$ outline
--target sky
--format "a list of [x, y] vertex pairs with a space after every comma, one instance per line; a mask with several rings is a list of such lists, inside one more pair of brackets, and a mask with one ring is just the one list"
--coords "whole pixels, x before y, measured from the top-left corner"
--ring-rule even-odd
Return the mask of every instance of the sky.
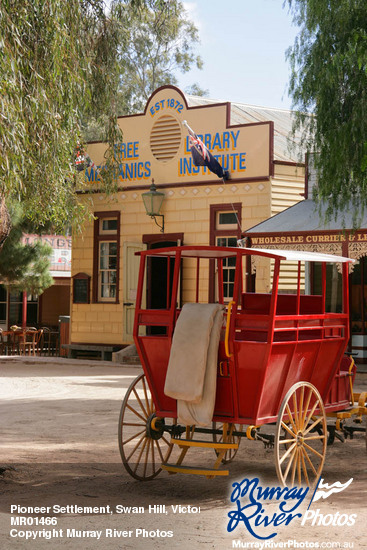
[[293, 45], [299, 30], [292, 22], [292, 16], [287, 6], [282, 7], [285, 0], [189, 0], [183, 2], [191, 20], [195, 23], [199, 30], [200, 44], [195, 46], [195, 51], [203, 58], [204, 66], [202, 70], [195, 69], [184, 75], [178, 74], [179, 86], [182, 90], [196, 82], [204, 89], [209, 91], [208, 98], [290, 110], [292, 101], [287, 92], [290, 73], [290, 66], [285, 54], [288, 47]]

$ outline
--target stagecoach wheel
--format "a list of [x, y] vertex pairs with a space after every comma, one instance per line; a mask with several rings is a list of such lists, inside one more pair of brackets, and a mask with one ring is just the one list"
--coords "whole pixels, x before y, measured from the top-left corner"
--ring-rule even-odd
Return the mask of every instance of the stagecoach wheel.
[[[233, 443], [240, 444], [241, 437], [239, 436], [232, 435], [233, 431], [242, 432], [241, 425], [231, 424], [227, 424], [228, 428], [228, 431], [230, 434], [227, 440], [227, 443]], [[213, 430], [219, 430], [222, 432], [221, 434], [213, 433], [213, 441], [216, 443], [222, 443], [224, 435], [223, 432], [223, 423], [219, 423], [213, 422], [212, 425]], [[228, 449], [224, 455], [221, 461], [224, 464], [231, 462], [235, 457], [237, 453], [238, 449]], [[216, 449], [215, 451], [218, 456], [218, 453]]]
[[123, 400], [119, 420], [118, 435], [121, 458], [126, 469], [131, 476], [139, 480], [150, 480], [157, 476], [161, 471], [160, 465], [168, 459], [172, 449], [170, 441], [170, 435], [164, 432], [165, 420], [156, 416], [154, 403], [144, 374], [140, 374], [130, 385]]
[[326, 417], [322, 399], [317, 389], [311, 384], [307, 382], [299, 382], [291, 387], [284, 398], [280, 410], [276, 426], [275, 445], [275, 463], [278, 477], [283, 486], [288, 486], [306, 484], [310, 486], [315, 485], [321, 474], [325, 459], [327, 440], [327, 432]]

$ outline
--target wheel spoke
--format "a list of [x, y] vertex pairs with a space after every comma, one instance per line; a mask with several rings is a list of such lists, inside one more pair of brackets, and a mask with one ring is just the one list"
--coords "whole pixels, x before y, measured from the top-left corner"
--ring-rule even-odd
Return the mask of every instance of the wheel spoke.
[[304, 432], [304, 435], [308, 434], [313, 428], [323, 420], [322, 417], [318, 417], [313, 423], [312, 425], [307, 428]]
[[304, 443], [304, 446], [312, 452], [318, 456], [322, 459], [323, 459], [323, 455], [321, 454], [315, 449], [306, 443]]
[[293, 443], [295, 442], [295, 438], [291, 439], [282, 439], [279, 441], [283, 444]]
[[145, 418], [140, 414], [131, 406], [128, 404], [126, 404], [126, 407], [137, 416], [143, 420], [145, 422], [146, 422], [146, 418]]
[[305, 420], [305, 425], [307, 426], [313, 415], [313, 414], [317, 407], [319, 403], [319, 400], [317, 399], [313, 406], [311, 411], [308, 416], [306, 422]]
[[125, 445], [140, 435], [146, 432], [146, 428], [144, 426], [144, 429], [134, 434], [129, 438], [125, 440], [124, 440], [122, 444]]
[[299, 410], [299, 429], [302, 430], [303, 430], [304, 426], [303, 411], [304, 393], [304, 386], [302, 386], [301, 389], [300, 403]]
[[325, 435], [318, 435], [316, 436], [317, 435], [303, 438], [304, 441], [316, 440], [320, 440], [325, 439]]
[[296, 445], [296, 442], [294, 442], [287, 450], [284, 454], [279, 461], [280, 466], [283, 462], [291, 452], [295, 449]]
[[164, 436], [163, 437], [162, 435], [162, 439], [169, 447], [170, 443]]
[[294, 483], [295, 475], [297, 463], [298, 448], [296, 447], [295, 452], [295, 456], [296, 460], [293, 461], [292, 469], [291, 480], [291, 484], [293, 487]]
[[154, 446], [154, 441], [152, 438], [151, 443], [152, 459], [152, 463], [153, 473], [155, 473], [155, 463]]
[[[224, 442], [232, 444], [236, 444], [239, 446], [241, 437], [233, 434], [233, 432], [241, 432], [241, 425], [237, 425], [233, 423], [219, 423], [213, 422], [212, 426], [213, 430], [212, 438], [214, 443], [220, 443]], [[238, 449], [227, 449], [223, 455], [221, 462], [224, 464], [228, 463], [232, 461], [236, 455]], [[219, 453], [219, 449], [214, 449], [217, 457]], [[221, 433], [216, 433], [219, 431]]]
[[[160, 426], [154, 434], [155, 439], [151, 438], [152, 430], [151, 423], [155, 416], [155, 406], [144, 374], [141, 374], [132, 382], [125, 395], [121, 409], [119, 423], [119, 445], [122, 461], [128, 473], [133, 477], [139, 480], [145, 480], [155, 478], [161, 471], [160, 466], [168, 457], [172, 449], [172, 444], [164, 436], [164, 418], [160, 419], [163, 424], [162, 431]], [[163, 453], [161, 446], [162, 441], [165, 448], [165, 453]]]
[[134, 471], [135, 474], [138, 467], [139, 467], [141, 458], [147, 443], [148, 438], [145, 437], [143, 445], [138, 457], [138, 459], [137, 459]]
[[305, 464], [303, 448], [301, 448], [301, 452], [300, 454], [302, 463], [303, 471], [304, 469], [304, 474], [306, 481], [307, 485], [309, 485], [309, 481], [306, 464]]
[[138, 402], [142, 410], [145, 415], [146, 418], [148, 418], [149, 414], [145, 408], [135, 388], [133, 390], [134, 395], [135, 395]]
[[282, 427], [286, 430], [295, 438], [296, 438], [296, 434], [289, 428], [289, 426], [282, 421], [281, 423]]
[[284, 473], [284, 479], [285, 481], [287, 477], [291, 466], [296, 455], [296, 449], [294, 449], [294, 451], [291, 456]]
[[[280, 408], [276, 429], [275, 441], [274, 441], [276, 465], [278, 477], [283, 486], [296, 483], [300, 484], [304, 481], [310, 487], [322, 472], [326, 450], [326, 417], [321, 397], [316, 388], [308, 382], [298, 382], [288, 390]], [[317, 419], [312, 416], [317, 408], [319, 411]]]
[[164, 458], [161, 451], [159, 443], [156, 439], [154, 442], [156, 445], [161, 459], [162, 463], [164, 462]]
[[131, 460], [130, 459], [134, 454], [137, 449], [140, 445], [143, 440], [144, 440], [146, 436], [144, 434], [139, 440], [137, 444], [135, 446], [130, 454], [127, 458], [127, 460]]
[[293, 400], [294, 416], [296, 428], [296, 431], [300, 430], [299, 429], [298, 409], [297, 404], [297, 397], [296, 390], [293, 394]]
[[153, 410], [151, 404], [149, 403], [149, 399], [148, 397], [146, 385], [145, 378], [142, 379], [144, 393], [145, 397], [145, 401], [148, 411], [149, 416], [151, 413], [152, 415]]
[[304, 447], [301, 447], [304, 456], [307, 460], [310, 466], [313, 471], [315, 476], [317, 476], [317, 472], [312, 462], [307, 453], [307, 452]]
[[153, 439], [147, 438], [147, 443], [146, 448], [144, 465], [143, 476], [146, 477], [147, 466], [148, 462], [149, 455], [150, 445]]
[[307, 413], [309, 405], [312, 395], [312, 388], [310, 388], [309, 391], [306, 401], [303, 414], [302, 421], [304, 427], [305, 424], [305, 420]]
[[126, 422], [122, 422], [121, 425], [124, 426], [141, 427], [146, 427], [146, 423], [138, 423]]
[[292, 413], [288, 404], [287, 402], [286, 407], [286, 408], [288, 415], [290, 421], [294, 430], [295, 435], [297, 432], [298, 431], [293, 419], [292, 414]]

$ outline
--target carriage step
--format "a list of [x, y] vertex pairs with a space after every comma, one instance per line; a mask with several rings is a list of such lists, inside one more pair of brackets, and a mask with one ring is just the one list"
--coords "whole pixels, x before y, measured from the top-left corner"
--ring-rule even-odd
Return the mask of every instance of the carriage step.
[[199, 447], [219, 449], [238, 449], [238, 443], [227, 443], [211, 442], [199, 440], [185, 439], [176, 439], [172, 438], [170, 442], [181, 447]]
[[163, 463], [160, 467], [172, 474], [178, 473], [189, 474], [204, 475], [208, 477], [219, 476], [224, 476], [229, 475], [229, 470], [220, 470], [208, 468], [185, 466], [175, 464]]

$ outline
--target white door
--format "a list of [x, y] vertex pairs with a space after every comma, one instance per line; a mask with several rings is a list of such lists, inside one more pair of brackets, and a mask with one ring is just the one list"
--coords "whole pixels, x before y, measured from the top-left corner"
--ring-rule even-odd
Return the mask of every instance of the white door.
[[[141, 251], [146, 249], [146, 245], [142, 243], [124, 242], [123, 249], [123, 340], [125, 344], [133, 343], [133, 330], [135, 311], [136, 298], [138, 279], [140, 260], [140, 256], [136, 256], [135, 252]], [[145, 299], [145, 293], [143, 290], [143, 299]]]

